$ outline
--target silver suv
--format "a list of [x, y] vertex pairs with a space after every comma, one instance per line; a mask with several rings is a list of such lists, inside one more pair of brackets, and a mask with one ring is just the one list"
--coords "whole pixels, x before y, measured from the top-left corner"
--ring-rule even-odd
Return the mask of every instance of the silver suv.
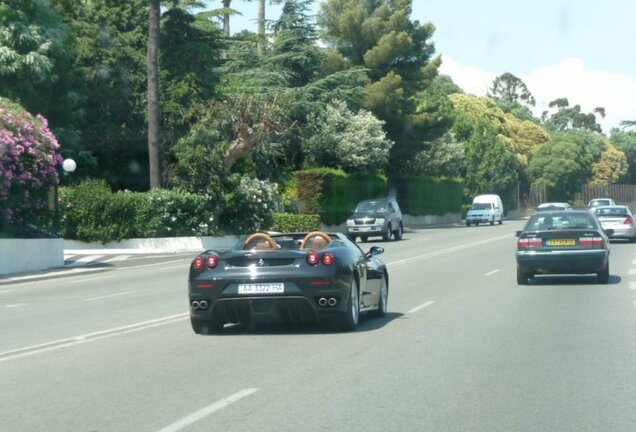
[[365, 200], [358, 203], [353, 213], [347, 221], [347, 234], [354, 242], [358, 236], [362, 241], [366, 241], [370, 236], [382, 236], [384, 241], [389, 241], [392, 237], [396, 240], [401, 240], [403, 233], [403, 229], [402, 214], [395, 198], [381, 198], [379, 199]]

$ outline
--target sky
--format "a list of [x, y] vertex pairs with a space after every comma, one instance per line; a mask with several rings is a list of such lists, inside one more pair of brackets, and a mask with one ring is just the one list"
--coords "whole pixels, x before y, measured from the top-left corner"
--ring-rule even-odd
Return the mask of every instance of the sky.
[[[522, 79], [536, 99], [535, 115], [540, 116], [551, 100], [567, 96], [571, 106], [578, 103], [586, 113], [600, 106], [605, 108], [607, 117], [598, 121], [606, 134], [623, 120], [636, 120], [636, 50], [633, 46], [636, 41], [636, 0], [413, 0], [413, 11], [410, 19], [433, 23], [436, 28], [432, 41], [443, 62], [439, 72], [448, 75], [466, 92], [480, 96], [485, 94], [496, 76], [509, 72]], [[245, 29], [256, 31], [256, 1], [232, 0], [232, 7], [243, 15], [231, 17], [231, 33]], [[281, 6], [267, 5], [267, 19], [278, 18]], [[220, 7], [221, 0], [207, 1], [213, 8]], [[317, 12], [321, 1], [316, 1], [312, 9]]]

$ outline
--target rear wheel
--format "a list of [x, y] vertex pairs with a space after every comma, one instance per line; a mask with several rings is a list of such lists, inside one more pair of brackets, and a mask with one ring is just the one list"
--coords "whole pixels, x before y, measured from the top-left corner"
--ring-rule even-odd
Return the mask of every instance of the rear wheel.
[[632, 237], [627, 240], [631, 243], [635, 243], [636, 241], [636, 237]]
[[531, 276], [529, 272], [526, 272], [522, 271], [518, 266], [517, 271], [517, 284], [521, 285], [525, 285], [528, 284], [528, 281]]
[[402, 224], [399, 224], [398, 229], [395, 231], [393, 233], [394, 240], [401, 240], [403, 235], [403, 228]]
[[224, 324], [217, 321], [208, 320], [204, 320], [191, 317], [191, 323], [193, 330], [196, 334], [202, 334], [204, 335], [218, 333], [222, 331]]
[[388, 284], [386, 279], [386, 275], [383, 275], [381, 281], [380, 294], [378, 304], [378, 309], [369, 313], [373, 316], [379, 318], [385, 317], [388, 307]]
[[383, 240], [385, 241], [389, 241], [391, 240], [392, 232], [392, 228], [391, 224], [389, 224], [385, 233], [383, 233]]
[[360, 236], [360, 238], [362, 242], [366, 242], [368, 240], [368, 236], [364, 235]]
[[608, 262], [604, 269], [597, 273], [597, 280], [599, 283], [604, 284], [608, 283], [609, 279], [609, 262]]
[[471, 226], [471, 223], [470, 222], [466, 222], [466, 226], [469, 227]]
[[500, 226], [501, 225], [502, 225], [503, 220], [502, 219], [501, 217], [498, 222]]
[[347, 331], [353, 331], [357, 328], [359, 320], [360, 308], [358, 287], [357, 280], [353, 276], [350, 288], [349, 298], [347, 304], [347, 309], [346, 311], [341, 319], [341, 326], [342, 330]]

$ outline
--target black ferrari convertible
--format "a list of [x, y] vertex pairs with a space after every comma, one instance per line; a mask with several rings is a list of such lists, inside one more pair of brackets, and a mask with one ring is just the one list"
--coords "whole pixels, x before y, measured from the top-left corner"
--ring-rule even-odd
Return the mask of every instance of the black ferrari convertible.
[[356, 329], [361, 312], [368, 311], [374, 316], [383, 317], [387, 310], [389, 282], [386, 265], [375, 256], [384, 253], [384, 248], [373, 246], [365, 253], [343, 234], [316, 231], [311, 233], [253, 234], [243, 239], [230, 249], [205, 251], [192, 260], [189, 273], [189, 298], [191, 323], [195, 333], [202, 334], [220, 332], [227, 323], [285, 322], [290, 323], [336, 323], [339, 328], [349, 331]]

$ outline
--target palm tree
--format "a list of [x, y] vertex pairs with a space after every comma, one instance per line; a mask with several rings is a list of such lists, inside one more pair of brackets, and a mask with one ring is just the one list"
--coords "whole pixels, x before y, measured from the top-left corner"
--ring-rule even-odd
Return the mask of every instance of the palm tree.
[[149, 28], [147, 58], [148, 90], [148, 142], [149, 162], [150, 188], [161, 188], [161, 178], [162, 180], [160, 157], [159, 125], [160, 121], [159, 93], [159, 72], [158, 59], [160, 39], [160, 0], [149, 0]]

